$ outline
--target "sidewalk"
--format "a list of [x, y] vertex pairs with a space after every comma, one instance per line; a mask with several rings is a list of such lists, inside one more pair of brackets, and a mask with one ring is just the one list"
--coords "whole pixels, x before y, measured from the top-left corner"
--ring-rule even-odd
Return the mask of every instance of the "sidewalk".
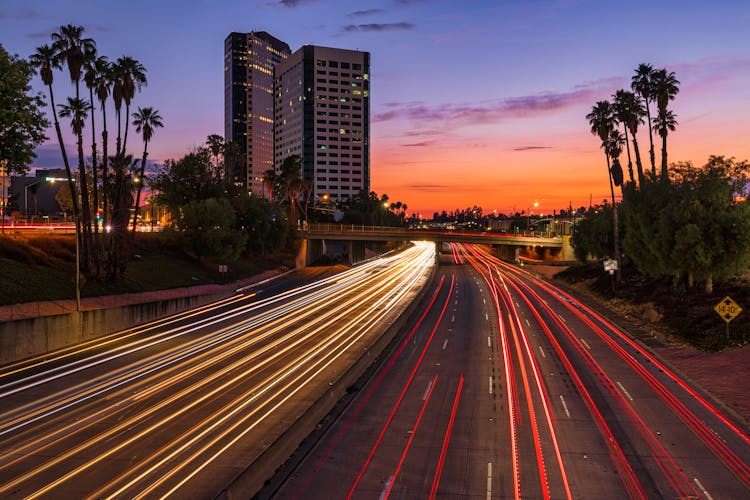
[[[251, 285], [276, 276], [283, 272], [278, 269], [264, 271], [254, 276], [226, 284], [209, 284], [137, 293], [133, 293], [81, 298], [81, 310], [94, 310], [133, 304], [153, 302], [183, 297], [214, 294], [222, 292], [232, 292], [237, 289]], [[74, 299], [69, 300], [43, 301], [0, 306], [0, 322], [23, 319], [64, 314], [76, 311], [76, 303]]]

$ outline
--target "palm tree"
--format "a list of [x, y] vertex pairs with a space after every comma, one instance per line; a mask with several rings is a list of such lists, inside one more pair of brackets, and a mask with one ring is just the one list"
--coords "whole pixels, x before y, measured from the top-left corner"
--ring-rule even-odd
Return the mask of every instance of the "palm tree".
[[282, 163], [279, 176], [289, 198], [289, 221], [292, 227], [296, 227], [297, 221], [297, 215], [296, 210], [300, 195], [304, 187], [302, 179], [301, 164], [301, 157], [295, 154], [287, 157]]
[[[68, 66], [71, 82], [75, 85], [76, 95], [75, 99], [80, 100], [80, 81], [87, 52], [95, 51], [95, 41], [90, 38], [82, 38], [84, 27], [69, 24], [60, 27], [59, 32], [52, 34], [53, 47], [60, 61]], [[81, 225], [83, 236], [84, 261], [88, 264], [91, 233], [91, 208], [89, 202], [88, 180], [84, 162], [79, 158], [79, 169], [81, 204]], [[82, 123], [79, 130], [83, 129]], [[78, 139], [82, 142], [82, 136]]]
[[137, 132], [142, 133], [144, 145], [144, 150], [140, 168], [139, 177], [140, 181], [138, 185], [135, 203], [135, 211], [133, 221], [133, 234], [135, 234], [139, 209], [139, 205], [142, 187], [144, 183], [145, 168], [147, 157], [147, 146], [153, 136], [155, 128], [159, 128], [163, 127], [162, 119], [157, 110], [150, 107], [142, 108], [139, 107], [137, 112], [132, 115]]
[[[95, 113], [93, 112], [94, 96], [94, 90], [97, 85], [97, 81], [99, 76], [98, 71], [106, 62], [106, 57], [102, 56], [97, 56], [96, 48], [90, 48], [84, 52], [83, 66], [84, 68], [84, 81], [86, 86], [89, 90], [89, 97], [92, 108], [91, 116], [92, 142], [91, 146], [92, 148], [92, 179], [93, 203], [94, 209], [97, 213], [99, 209], [99, 200], [97, 154], [95, 123]], [[94, 229], [94, 235], [98, 234], [98, 224], [95, 220]]]
[[651, 120], [649, 103], [654, 97], [652, 81], [654, 70], [651, 64], [642, 63], [638, 67], [631, 81], [631, 88], [642, 97], [645, 103], [646, 112], [649, 126], [650, 156], [653, 174], [656, 175], [655, 160], [655, 156], [653, 142], [653, 137], [651, 131]]
[[98, 57], [95, 63], [95, 78], [94, 85], [97, 97], [101, 105], [103, 126], [102, 133], [102, 186], [103, 212], [103, 219], [105, 223], [109, 220], [108, 205], [108, 169], [107, 165], [108, 159], [108, 137], [106, 113], [106, 101], [110, 94], [113, 76], [112, 66], [105, 57]]
[[263, 184], [268, 190], [268, 198], [270, 202], [273, 202], [274, 195], [274, 191], [279, 179], [278, 175], [274, 169], [269, 169], [264, 172], [262, 179]]
[[[608, 156], [612, 159], [612, 165], [610, 169], [612, 179], [615, 186], [620, 186], [622, 192], [624, 181], [622, 168], [619, 161], [619, 157], [622, 152], [623, 147], [626, 143], [626, 139], [616, 128], [610, 131], [609, 136], [603, 146], [606, 148]], [[632, 176], [632, 167], [631, 169], [631, 178]]]
[[[133, 58], [128, 56], [124, 56], [117, 59], [118, 72], [121, 88], [121, 99], [125, 102], [126, 110], [125, 115], [126, 119], [125, 124], [125, 130], [121, 152], [125, 152], [127, 143], [129, 119], [130, 114], [129, 109], [131, 102], [135, 95], [136, 90], [140, 91], [142, 87], [148, 83], [145, 75], [146, 71], [142, 64]], [[119, 134], [119, 123], [118, 125], [118, 136]]]
[[667, 180], [667, 137], [669, 131], [675, 131], [678, 124], [675, 114], [670, 110], [665, 110], [659, 112], [653, 123], [653, 130], [661, 136], [662, 140], [662, 180]]
[[90, 211], [88, 195], [86, 188], [86, 183], [84, 165], [83, 140], [83, 130], [88, 113], [91, 106], [85, 99], [75, 98], [67, 98], [67, 104], [63, 104], [59, 105], [61, 117], [71, 117], [71, 127], [77, 138], [80, 180], [81, 184], [81, 199], [83, 219], [82, 223], [83, 235], [83, 261], [87, 267], [90, 262], [90, 242], [88, 236], [90, 233], [90, 227], [87, 227], [90, 221]]
[[95, 43], [93, 39], [81, 37], [85, 28], [81, 26], [77, 26], [69, 24], [60, 27], [59, 32], [52, 34], [53, 44], [53, 48], [57, 53], [61, 62], [67, 64], [71, 80], [71, 83], [75, 84], [76, 90], [76, 98], [80, 98], [79, 91], [79, 84], [81, 76], [83, 64], [86, 57], [86, 52], [95, 50]]
[[624, 139], [627, 150], [628, 164], [628, 170], [630, 181], [634, 183], [635, 182], [631, 158], [630, 151], [630, 143], [628, 125], [627, 125], [630, 120], [630, 110], [628, 100], [627, 91], [620, 89], [613, 96], [613, 104], [614, 116], [617, 122], [623, 125], [623, 128], [625, 132], [625, 137]]
[[[611, 104], [606, 101], [598, 101], [593, 107], [591, 111], [586, 117], [590, 125], [592, 134], [598, 136], [600, 140], [605, 153], [608, 174], [610, 185], [613, 210], [614, 255], [616, 260], [620, 263], [619, 231], [617, 207], [615, 201], [613, 178], [612, 171], [610, 167], [610, 150], [609, 146], [610, 136], [614, 129], [614, 125], [615, 121]], [[617, 280], [619, 283], [621, 276], [618, 265], [617, 276]]]
[[38, 68], [43, 82], [48, 87], [50, 98], [50, 105], [53, 113], [55, 129], [60, 147], [68, 181], [68, 185], [71, 193], [73, 210], [76, 222], [77, 230], [79, 223], [79, 208], [77, 198], [75, 182], [72, 173], [63, 140], [56, 107], [52, 85], [54, 76], [53, 69], [61, 69], [61, 64], [55, 50], [46, 44], [38, 47], [35, 53], [30, 56], [30, 62], [34, 67]]
[[636, 158], [636, 165], [638, 173], [638, 178], [639, 186], [643, 184], [645, 178], [637, 139], [637, 133], [639, 125], [643, 124], [646, 111], [640, 99], [632, 92], [625, 92], [623, 96], [623, 104], [627, 110], [625, 126], [631, 135]]
[[[674, 100], [679, 90], [679, 86], [680, 82], [676, 79], [674, 72], [669, 72], [665, 69], [661, 69], [653, 73], [652, 83], [652, 87], [655, 94], [659, 116], [662, 116], [662, 122], [667, 121], [668, 123], [667, 109], [669, 101]], [[668, 180], [666, 153], [666, 135], [668, 126], [657, 129], [656, 120], [653, 125], [654, 130], [663, 130], [664, 134], [660, 131], [663, 140], [662, 155], [661, 176], [663, 180]], [[673, 126], [670, 130], [674, 130]]]

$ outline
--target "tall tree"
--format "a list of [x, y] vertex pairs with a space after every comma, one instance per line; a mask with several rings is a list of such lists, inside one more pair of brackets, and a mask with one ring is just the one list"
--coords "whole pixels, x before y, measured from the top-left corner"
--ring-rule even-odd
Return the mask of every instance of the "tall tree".
[[72, 201], [74, 216], [76, 221], [77, 233], [80, 234], [80, 209], [78, 202], [77, 191], [62, 135], [57, 113], [57, 109], [55, 105], [54, 94], [52, 85], [54, 77], [53, 69], [61, 69], [61, 64], [56, 51], [51, 47], [47, 45], [41, 45], [30, 58], [30, 63], [38, 69], [43, 82], [48, 88], [50, 99], [50, 107], [52, 111], [56, 133], [62, 156], [68, 182], [68, 186], [72, 195]]
[[624, 179], [622, 167], [619, 161], [619, 157], [622, 152], [623, 146], [626, 141], [622, 134], [616, 129], [610, 131], [606, 143], [602, 145], [607, 149], [607, 152], [612, 161], [611, 172], [612, 179], [615, 186], [620, 186], [622, 191], [624, 184]]
[[90, 259], [91, 255], [90, 250], [91, 242], [87, 235], [90, 228], [85, 227], [88, 223], [87, 214], [90, 215], [89, 199], [87, 195], [84, 165], [83, 138], [83, 130], [88, 113], [91, 107], [89, 103], [84, 99], [76, 98], [67, 98], [67, 104], [59, 104], [61, 117], [67, 117], [71, 118], [71, 127], [73, 132], [77, 139], [77, 143], [81, 189], [80, 190], [81, 194], [82, 214], [84, 214], [84, 218], [82, 226], [84, 235], [83, 240], [83, 261], [89, 270]]
[[129, 125], [130, 105], [135, 95], [136, 90], [140, 91], [142, 87], [147, 84], [146, 71], [143, 65], [132, 57], [125, 56], [117, 59], [118, 74], [121, 80], [121, 86], [122, 98], [126, 106], [125, 119], [125, 131], [122, 143], [122, 152], [126, 150]]
[[[668, 180], [666, 149], [666, 139], [667, 129], [674, 131], [674, 127], [670, 127], [664, 123], [670, 121], [668, 114], [668, 105], [670, 101], [674, 100], [679, 90], [679, 85], [681, 83], [677, 80], [674, 72], [668, 72], [664, 68], [654, 72], [652, 79], [652, 87], [655, 97], [657, 103], [658, 115], [661, 125], [658, 130], [663, 141], [662, 150], [661, 177], [664, 181]], [[676, 126], [676, 121], [673, 120], [674, 116], [672, 116], [672, 120]], [[656, 122], [651, 126], [656, 127]]]
[[296, 227], [298, 219], [297, 212], [297, 206], [304, 187], [302, 179], [301, 156], [294, 154], [285, 158], [281, 165], [279, 175], [281, 182], [289, 201], [289, 220], [292, 227]]
[[[95, 51], [95, 42], [90, 38], [83, 38], [84, 27], [69, 24], [61, 26], [58, 32], [52, 34], [53, 46], [60, 61], [68, 66], [71, 82], [75, 85], [77, 106], [86, 101], [80, 100], [80, 83], [83, 67], [87, 52]], [[83, 252], [85, 265], [89, 266], [91, 255], [90, 251], [91, 243], [91, 207], [89, 201], [89, 193], [86, 167], [83, 161], [79, 160], [79, 171], [81, 206], [81, 227], [83, 235]], [[83, 123], [79, 128], [82, 132]], [[82, 138], [78, 140], [82, 143]]]
[[648, 123], [650, 150], [650, 158], [653, 174], [656, 175], [655, 158], [654, 145], [653, 147], [652, 124], [649, 104], [654, 98], [654, 94], [652, 81], [654, 69], [651, 64], [642, 63], [638, 67], [631, 81], [631, 86], [633, 90], [641, 96], [645, 104]]
[[102, 177], [102, 185], [103, 219], [106, 224], [109, 220], [109, 200], [107, 196], [108, 190], [107, 186], [109, 181], [108, 176], [108, 134], [106, 112], [106, 103], [111, 91], [113, 77], [112, 66], [105, 57], [98, 57], [95, 63], [95, 72], [94, 86], [96, 94], [101, 106], [102, 116], [102, 165], [101, 169]]
[[145, 167], [147, 159], [147, 151], [148, 145], [154, 133], [155, 128], [159, 128], [163, 127], [162, 118], [154, 108], [150, 107], [141, 108], [139, 107], [136, 113], [133, 113], [133, 121], [137, 132], [142, 133], [144, 148], [139, 175], [140, 181], [138, 184], [133, 221], [133, 234], [135, 234], [139, 212], [139, 206], [142, 187], [145, 182]]
[[662, 139], [662, 156], [661, 177], [663, 181], [667, 181], [667, 138], [669, 131], [675, 131], [678, 124], [675, 114], [670, 110], [665, 109], [664, 111], [660, 110], [653, 123], [653, 130], [659, 134]]
[[41, 93], [33, 94], [30, 83], [35, 72], [33, 66], [15, 55], [11, 56], [0, 44], [0, 161], [8, 164], [9, 171], [24, 174], [35, 156], [34, 147], [42, 143], [47, 139], [44, 132], [49, 123], [44, 114], [43, 108], [46, 104]]
[[[596, 135], [600, 140], [605, 153], [608, 174], [610, 185], [613, 211], [614, 255], [616, 260], [621, 264], [620, 254], [619, 235], [618, 212], [615, 200], [613, 178], [610, 163], [610, 151], [608, 145], [610, 134], [614, 129], [614, 119], [612, 105], [606, 101], [598, 101], [593, 107], [591, 111], [586, 117], [590, 125], [592, 134]], [[620, 270], [618, 265], [617, 276], [618, 283], [621, 278]]]
[[[94, 98], [94, 93], [97, 83], [99, 69], [106, 62], [106, 58], [102, 56], [98, 56], [95, 47], [88, 47], [84, 52], [83, 64], [84, 74], [84, 82], [89, 91], [89, 101], [93, 109], [90, 114], [92, 143], [91, 144], [92, 154], [91, 158], [93, 203], [94, 211], [98, 213], [99, 207], [99, 187], [95, 120], [95, 113], [93, 112]], [[94, 234], [98, 236], [98, 224], [96, 220], [94, 222]]]
[[[634, 118], [633, 116], [634, 112], [632, 105], [631, 95], [634, 98], [634, 94], [621, 89], [617, 91], [613, 96], [613, 105], [614, 115], [617, 121], [622, 124], [625, 134], [625, 144], [627, 149], [628, 167], [628, 171], [631, 182], [635, 182], [630, 151], [630, 125]], [[634, 148], [637, 143], [634, 135], [633, 139], [634, 143]]]

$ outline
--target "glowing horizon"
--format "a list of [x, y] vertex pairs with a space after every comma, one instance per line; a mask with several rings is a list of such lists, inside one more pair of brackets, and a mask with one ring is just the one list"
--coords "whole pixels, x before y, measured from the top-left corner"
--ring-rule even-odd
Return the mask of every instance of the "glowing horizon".
[[[481, 206], [485, 213], [523, 211], [539, 201], [539, 212], [597, 204], [610, 196], [604, 157], [584, 118], [594, 103], [629, 85], [635, 67], [644, 61], [676, 72], [681, 91], [671, 106], [680, 125], [668, 138], [669, 160], [703, 164], [711, 154], [750, 159], [750, 149], [743, 126], [750, 114], [750, 59], [742, 49], [750, 45], [746, 25], [750, 14], [741, 0], [685, 9], [677, 2], [602, 5], [593, 1], [479, 1], [463, 6], [445, 0], [388, 3], [378, 0], [368, 10], [345, 9], [334, 0], [234, 2], [217, 9], [199, 2], [188, 4], [178, 15], [169, 1], [159, 5], [139, 4], [135, 8], [67, 2], [66, 6], [48, 5], [38, 0], [9, 0], [0, 19], [6, 51], [28, 57], [62, 23], [82, 24], [104, 54], [113, 59], [127, 53], [142, 62], [148, 71], [149, 83], [135, 99], [132, 107], [155, 106], [166, 122], [149, 145], [149, 159], [159, 162], [180, 157], [214, 133], [223, 134], [223, 40], [230, 31], [264, 30], [287, 42], [293, 50], [306, 43], [370, 51], [372, 56], [371, 189], [408, 204], [408, 212], [430, 217], [435, 212]], [[39, 168], [59, 164], [59, 148], [54, 140], [39, 149]], [[67, 73], [55, 72], [56, 102], [70, 94]], [[637, 134], [644, 168], [649, 168], [648, 134], [644, 125]], [[140, 157], [142, 145], [133, 128], [128, 139], [134, 154]], [[654, 137], [657, 167], [661, 159], [661, 137]], [[33, 86], [47, 95], [38, 77]], [[627, 153], [620, 157], [627, 177]], [[68, 124], [60, 120], [72, 145]], [[133, 25], [141, 26], [138, 37], [133, 35]]]

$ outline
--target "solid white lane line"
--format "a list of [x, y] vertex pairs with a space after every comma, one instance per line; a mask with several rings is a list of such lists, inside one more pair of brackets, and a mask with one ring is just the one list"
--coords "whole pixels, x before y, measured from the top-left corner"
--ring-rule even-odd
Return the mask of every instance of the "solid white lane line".
[[489, 336], [488, 335], [487, 340], [488, 347], [491, 347], [491, 337]]
[[541, 354], [543, 358], [546, 358], [546, 355], [541, 345], [540, 344], [539, 349]]
[[562, 403], [563, 407], [564, 410], [568, 418], [569, 416], [569, 419], [571, 415], [569, 411], [563, 395], [560, 395], [560, 399]]
[[430, 391], [433, 381], [434, 380], [430, 380], [426, 389], [423, 395], [422, 401], [423, 400], [424, 401]]
[[492, 376], [489, 376], [489, 394], [491, 395], [493, 392], [493, 381]]
[[447, 346], [448, 340], [449, 339], [445, 339], [442, 349], [445, 350]]
[[701, 483], [697, 477], [693, 479], [695, 480], [694, 481], [703, 493], [704, 495], [707, 500], [713, 500], [712, 496], [711, 496]]
[[487, 497], [486, 495], [487, 500], [491, 500], [492, 496], [492, 462], [488, 463], [487, 482]]
[[583, 345], [589, 350], [591, 350], [591, 348], [589, 344], [582, 338], [580, 340]]
[[616, 383], [625, 396], [631, 401], [635, 400], [633, 398], [621, 383], [622, 382], [617, 381]]

